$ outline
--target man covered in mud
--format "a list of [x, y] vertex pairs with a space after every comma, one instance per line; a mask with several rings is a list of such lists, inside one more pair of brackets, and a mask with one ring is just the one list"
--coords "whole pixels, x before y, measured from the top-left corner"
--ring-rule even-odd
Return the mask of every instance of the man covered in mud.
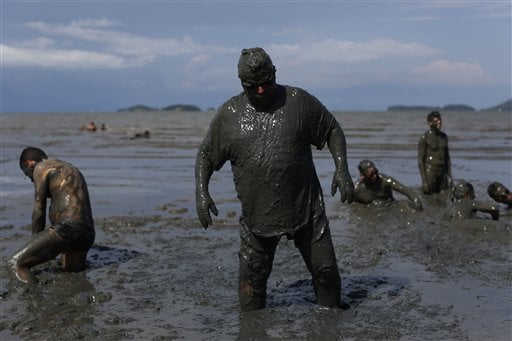
[[[84, 178], [78, 169], [71, 164], [55, 159], [49, 159], [43, 150], [35, 147], [28, 147], [22, 151], [20, 158], [20, 166], [24, 174], [31, 179], [35, 187], [35, 198], [32, 216], [32, 240], [13, 256], [9, 263], [17, 279], [26, 283], [34, 283], [38, 281], [29, 269], [34, 266], [54, 259], [57, 255], [62, 254], [61, 262], [65, 271], [82, 271], [86, 266], [86, 256], [95, 239], [95, 231], [87, 185]], [[49, 218], [51, 225], [45, 229], [47, 199], [50, 199]]]
[[245, 311], [264, 308], [266, 304], [266, 287], [278, 243], [282, 236], [293, 239], [312, 275], [318, 304], [329, 307], [341, 307], [341, 281], [324, 206], [322, 191], [313, 162], [311, 145], [321, 150], [326, 143], [333, 157], [336, 168], [331, 187], [333, 197], [338, 189], [341, 195], [341, 202], [352, 202], [354, 189], [347, 165], [345, 135], [335, 118], [316, 98], [300, 88], [277, 84], [275, 76], [276, 70], [269, 55], [261, 48], [243, 49], [238, 64], [238, 74], [244, 92], [231, 98], [220, 107], [199, 149], [196, 162], [196, 198], [197, 212], [202, 226], [206, 229], [212, 223], [210, 211], [217, 215], [218, 211], [209, 193], [208, 185], [213, 172], [219, 170], [228, 159], [231, 164], [236, 191], [241, 203], [240, 231], [241, 241], [239, 257], [239, 300], [241, 309]]
[[355, 201], [364, 204], [376, 203], [394, 201], [393, 190], [406, 196], [410, 201], [410, 206], [417, 210], [422, 210], [423, 208], [421, 200], [412, 189], [402, 184], [392, 177], [386, 175], [379, 172], [377, 168], [373, 162], [365, 159], [360, 162], [358, 166], [360, 176], [355, 187]]
[[498, 182], [492, 182], [488, 187], [487, 192], [488, 194], [494, 201], [507, 205], [507, 210], [511, 210], [512, 208], [512, 192], [509, 191], [507, 187], [506, 187], [502, 184]]
[[449, 209], [445, 215], [452, 220], [474, 218], [478, 212], [490, 214], [493, 220], [499, 220], [499, 209], [497, 206], [484, 202], [475, 200], [474, 188], [471, 183], [462, 180], [457, 182], [453, 188], [451, 199], [453, 202], [453, 206]]
[[427, 194], [439, 193], [452, 187], [452, 183], [451, 160], [449, 155], [448, 140], [447, 135], [441, 131], [442, 123], [441, 114], [437, 111], [433, 111], [427, 115], [427, 122], [430, 128], [420, 137], [418, 145], [418, 162], [420, 174], [422, 182], [422, 193]]

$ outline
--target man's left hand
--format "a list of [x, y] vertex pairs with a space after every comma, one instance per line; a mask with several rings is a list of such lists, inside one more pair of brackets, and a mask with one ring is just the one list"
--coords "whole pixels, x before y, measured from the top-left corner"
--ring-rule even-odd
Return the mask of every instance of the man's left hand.
[[352, 180], [349, 174], [342, 174], [338, 170], [334, 174], [332, 183], [331, 188], [331, 195], [334, 196], [339, 188], [340, 194], [340, 198], [342, 203], [346, 201], [349, 204], [353, 202], [354, 196], [354, 185]]

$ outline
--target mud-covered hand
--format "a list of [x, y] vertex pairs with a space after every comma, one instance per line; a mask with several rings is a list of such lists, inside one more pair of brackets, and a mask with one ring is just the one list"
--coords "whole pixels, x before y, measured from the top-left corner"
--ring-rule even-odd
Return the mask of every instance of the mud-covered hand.
[[451, 175], [447, 175], [447, 185], [449, 189], [453, 189], [454, 185], [455, 185], [454, 183]]
[[409, 206], [414, 209], [419, 211], [423, 210], [423, 206], [421, 201], [419, 197], [415, 197], [413, 201], [409, 202]]
[[206, 229], [212, 224], [212, 219], [210, 214], [210, 210], [216, 217], [218, 215], [218, 211], [214, 202], [208, 192], [203, 191], [203, 192], [196, 193], [196, 208], [199, 219], [202, 226]]
[[343, 172], [337, 169], [335, 173], [334, 172], [331, 188], [331, 195], [334, 196], [339, 188], [340, 194], [340, 198], [342, 203], [346, 201], [349, 204], [353, 202], [354, 198], [354, 185], [349, 173], [347, 172]]

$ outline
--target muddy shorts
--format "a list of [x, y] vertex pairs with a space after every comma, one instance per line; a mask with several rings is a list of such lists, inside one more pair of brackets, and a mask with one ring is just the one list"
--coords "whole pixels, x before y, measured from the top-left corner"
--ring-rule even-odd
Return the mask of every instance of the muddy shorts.
[[58, 224], [49, 227], [52, 229], [69, 244], [71, 250], [82, 251], [86, 251], [90, 249], [94, 242], [95, 238], [95, 232], [94, 227], [81, 222], [66, 222]]

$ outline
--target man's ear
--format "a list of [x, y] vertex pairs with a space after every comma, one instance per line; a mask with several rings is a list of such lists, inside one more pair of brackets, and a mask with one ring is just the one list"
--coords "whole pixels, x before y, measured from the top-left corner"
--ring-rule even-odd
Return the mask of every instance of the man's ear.
[[31, 167], [35, 166], [36, 162], [35, 160], [26, 160], [26, 165], [27, 167]]

